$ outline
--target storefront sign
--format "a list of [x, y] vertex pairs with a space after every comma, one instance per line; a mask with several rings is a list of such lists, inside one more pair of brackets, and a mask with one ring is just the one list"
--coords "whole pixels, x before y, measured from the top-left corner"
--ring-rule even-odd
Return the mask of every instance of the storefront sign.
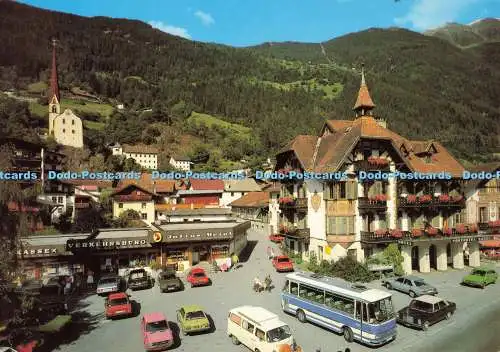
[[122, 249], [131, 248], [141, 248], [150, 247], [150, 244], [147, 239], [133, 239], [113, 240], [104, 239], [100, 240], [68, 240], [66, 246], [68, 251], [77, 250], [96, 250], [103, 249], [124, 248]]
[[40, 248], [34, 249], [35, 248], [31, 249], [18, 250], [17, 255], [21, 257], [24, 256], [54, 256], [58, 255], [58, 251], [57, 248]]
[[169, 234], [167, 233], [164, 237], [165, 242], [171, 242], [194, 241], [213, 240], [228, 239], [232, 239], [233, 235], [232, 230], [228, 232], [217, 232], [195, 233], [183, 233]]
[[462, 237], [454, 239], [451, 240], [452, 243], [467, 242], [472, 242], [489, 240], [493, 239], [493, 236], [489, 235], [490, 236], [486, 235], [487, 236], [469, 237]]

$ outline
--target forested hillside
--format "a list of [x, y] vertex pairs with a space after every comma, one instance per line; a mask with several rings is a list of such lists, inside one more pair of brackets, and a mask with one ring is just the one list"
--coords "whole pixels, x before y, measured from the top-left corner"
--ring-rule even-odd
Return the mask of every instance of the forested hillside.
[[[475, 161], [488, 160], [499, 145], [499, 72], [497, 66], [475, 53], [465, 52], [439, 39], [399, 29], [363, 31], [323, 43], [323, 51], [319, 44], [284, 43], [241, 49], [186, 40], [163, 33], [142, 22], [107, 18], [88, 18], [42, 10], [12, 2], [0, 1], [0, 90], [15, 90], [21, 94], [39, 97], [43, 95], [42, 83], [47, 81], [50, 62], [50, 40], [54, 35], [59, 41], [58, 58], [63, 97], [69, 97], [76, 89], [99, 98], [107, 107], [94, 113], [80, 109], [71, 101], [66, 101], [87, 120], [86, 127], [92, 129], [93, 144], [117, 141], [158, 143], [158, 133], [168, 132], [169, 140], [186, 145], [186, 136], [194, 136], [193, 153], [203, 154], [201, 148], [214, 149], [218, 158], [233, 162], [241, 158], [260, 159], [273, 155], [282, 144], [297, 134], [317, 133], [325, 118], [352, 119], [352, 107], [359, 84], [359, 69], [362, 61], [367, 67], [367, 79], [379, 116], [386, 119], [392, 129], [411, 138], [439, 139], [459, 157]], [[43, 98], [37, 103], [29, 103], [33, 114], [43, 115]], [[125, 104], [125, 111], [108, 113], [107, 106]], [[235, 129], [249, 132], [249, 138], [239, 138], [230, 132]], [[43, 126], [44, 115], [37, 118]]]

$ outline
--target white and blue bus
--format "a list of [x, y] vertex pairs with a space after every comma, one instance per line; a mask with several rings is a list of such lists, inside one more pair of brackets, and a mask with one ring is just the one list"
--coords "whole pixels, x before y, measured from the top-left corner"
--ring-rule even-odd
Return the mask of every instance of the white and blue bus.
[[304, 322], [309, 321], [344, 335], [345, 340], [349, 342], [356, 340], [371, 346], [377, 346], [382, 345], [396, 338], [396, 317], [392, 303], [392, 295], [388, 292], [359, 285], [353, 285], [341, 280], [316, 274], [295, 272], [286, 276], [286, 283], [281, 294], [281, 303], [283, 311], [296, 315], [299, 321]]

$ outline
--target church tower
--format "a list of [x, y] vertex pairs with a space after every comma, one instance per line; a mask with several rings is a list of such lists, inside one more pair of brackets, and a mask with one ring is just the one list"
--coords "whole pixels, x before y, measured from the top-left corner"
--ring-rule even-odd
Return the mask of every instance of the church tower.
[[57, 66], [56, 59], [56, 39], [52, 39], [52, 63], [50, 84], [49, 101], [49, 135], [54, 135], [54, 118], [61, 114], [60, 102], [60, 98], [58, 80]]

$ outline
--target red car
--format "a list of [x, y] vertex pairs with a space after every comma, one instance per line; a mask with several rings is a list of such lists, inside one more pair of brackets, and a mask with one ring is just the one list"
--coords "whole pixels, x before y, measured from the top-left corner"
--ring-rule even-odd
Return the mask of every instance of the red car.
[[210, 284], [210, 280], [207, 276], [203, 268], [194, 268], [192, 269], [191, 269], [187, 277], [187, 281], [191, 284], [191, 287], [198, 286], [205, 286]]
[[279, 243], [283, 241], [284, 241], [284, 236], [283, 236], [276, 234], [273, 234], [269, 235], [269, 240], [274, 243]]
[[174, 336], [169, 322], [163, 313], [155, 312], [157, 313], [149, 313], [144, 315], [141, 321], [141, 330], [143, 338], [144, 349], [147, 351], [163, 351], [171, 347], [174, 343]]
[[277, 272], [294, 271], [293, 263], [288, 256], [283, 255], [281, 256], [276, 256], [272, 261], [272, 263]]
[[129, 296], [125, 293], [121, 292], [119, 293], [115, 293], [111, 294], [106, 298], [105, 303], [105, 314], [107, 319], [124, 316], [128, 316], [132, 315], [132, 305], [129, 299]]

